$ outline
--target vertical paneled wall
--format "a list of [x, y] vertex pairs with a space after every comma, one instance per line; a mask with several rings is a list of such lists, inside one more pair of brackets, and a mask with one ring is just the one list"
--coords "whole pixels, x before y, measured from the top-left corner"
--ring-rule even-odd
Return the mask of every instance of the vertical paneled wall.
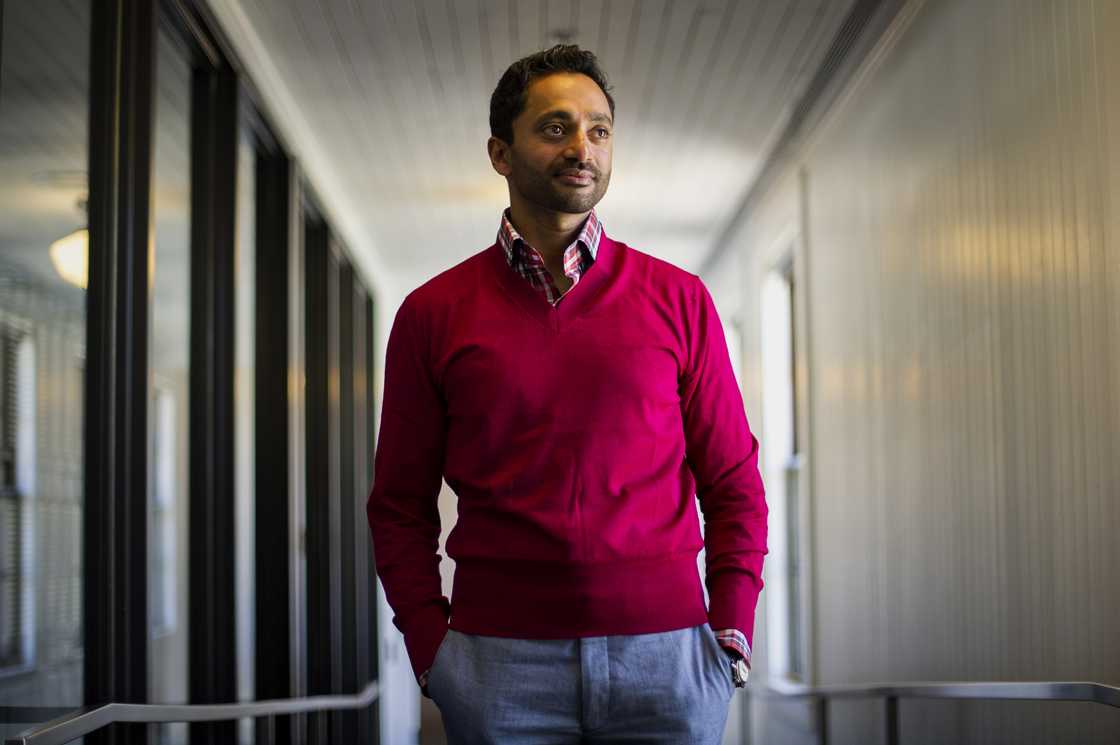
[[[744, 276], [745, 381], [748, 409], [764, 412], [765, 392], [752, 389], [758, 366], [758, 293], [779, 234], [794, 224], [803, 242], [807, 310], [814, 619], [812, 669], [819, 684], [892, 680], [1086, 680], [1120, 685], [1120, 335], [1120, 89], [1120, 2], [927, 0], [903, 11], [906, 27], [869, 62], [741, 231], [736, 244], [750, 256]], [[902, 704], [903, 740], [908, 743], [1111, 743], [1120, 741], [1120, 710], [1074, 703], [914, 701]], [[832, 743], [880, 742], [879, 704], [842, 703], [832, 711]], [[756, 706], [757, 742], [782, 742], [766, 735], [765, 710]], [[803, 203], [797, 171], [804, 169]]]

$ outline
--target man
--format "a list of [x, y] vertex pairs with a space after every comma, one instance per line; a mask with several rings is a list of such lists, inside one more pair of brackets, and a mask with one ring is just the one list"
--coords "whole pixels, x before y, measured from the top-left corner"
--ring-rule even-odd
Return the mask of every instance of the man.
[[[384, 400], [368, 513], [378, 571], [422, 690], [440, 707], [450, 743], [720, 742], [734, 686], [745, 683], [766, 538], [766, 503], [757, 465], [758, 444], [748, 426], [717, 312], [699, 277], [607, 237], [593, 209], [605, 194], [611, 174], [614, 103], [594, 55], [573, 45], [559, 45], [513, 63], [491, 96], [489, 154], [493, 168], [508, 180], [510, 198], [495, 243], [409, 293], [396, 315], [388, 343]], [[442, 476], [458, 496], [459, 517], [445, 548], [456, 563], [452, 601], [442, 595], [437, 553], [440, 524], [436, 501]], [[695, 557], [705, 544], [710, 607], [706, 608]], [[702, 541], [694, 495], [699, 497], [707, 539]]]

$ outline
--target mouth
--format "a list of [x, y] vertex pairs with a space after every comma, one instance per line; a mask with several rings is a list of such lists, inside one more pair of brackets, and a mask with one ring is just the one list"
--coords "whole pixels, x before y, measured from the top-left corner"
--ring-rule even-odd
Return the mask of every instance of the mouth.
[[585, 171], [570, 170], [559, 173], [556, 177], [564, 183], [577, 186], [583, 186], [590, 185], [593, 180], [593, 176], [591, 172]]

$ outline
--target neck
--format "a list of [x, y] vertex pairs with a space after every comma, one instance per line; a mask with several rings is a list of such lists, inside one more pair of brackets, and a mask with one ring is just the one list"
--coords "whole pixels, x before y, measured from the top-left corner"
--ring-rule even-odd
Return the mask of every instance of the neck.
[[565, 213], [540, 208], [511, 197], [510, 216], [511, 221], [523, 239], [540, 253], [548, 266], [562, 265], [564, 250], [575, 240], [580, 228], [590, 211], [582, 213]]

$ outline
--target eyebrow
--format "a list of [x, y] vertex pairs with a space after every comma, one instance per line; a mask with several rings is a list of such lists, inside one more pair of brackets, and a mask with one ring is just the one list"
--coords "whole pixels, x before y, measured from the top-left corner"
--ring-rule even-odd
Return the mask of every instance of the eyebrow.
[[[574, 118], [565, 110], [558, 109], [546, 112], [539, 116], [536, 120], [538, 124], [549, 119], [558, 119], [570, 121]], [[614, 125], [611, 119], [606, 113], [597, 112], [589, 114], [589, 119], [594, 122], [605, 122]]]

